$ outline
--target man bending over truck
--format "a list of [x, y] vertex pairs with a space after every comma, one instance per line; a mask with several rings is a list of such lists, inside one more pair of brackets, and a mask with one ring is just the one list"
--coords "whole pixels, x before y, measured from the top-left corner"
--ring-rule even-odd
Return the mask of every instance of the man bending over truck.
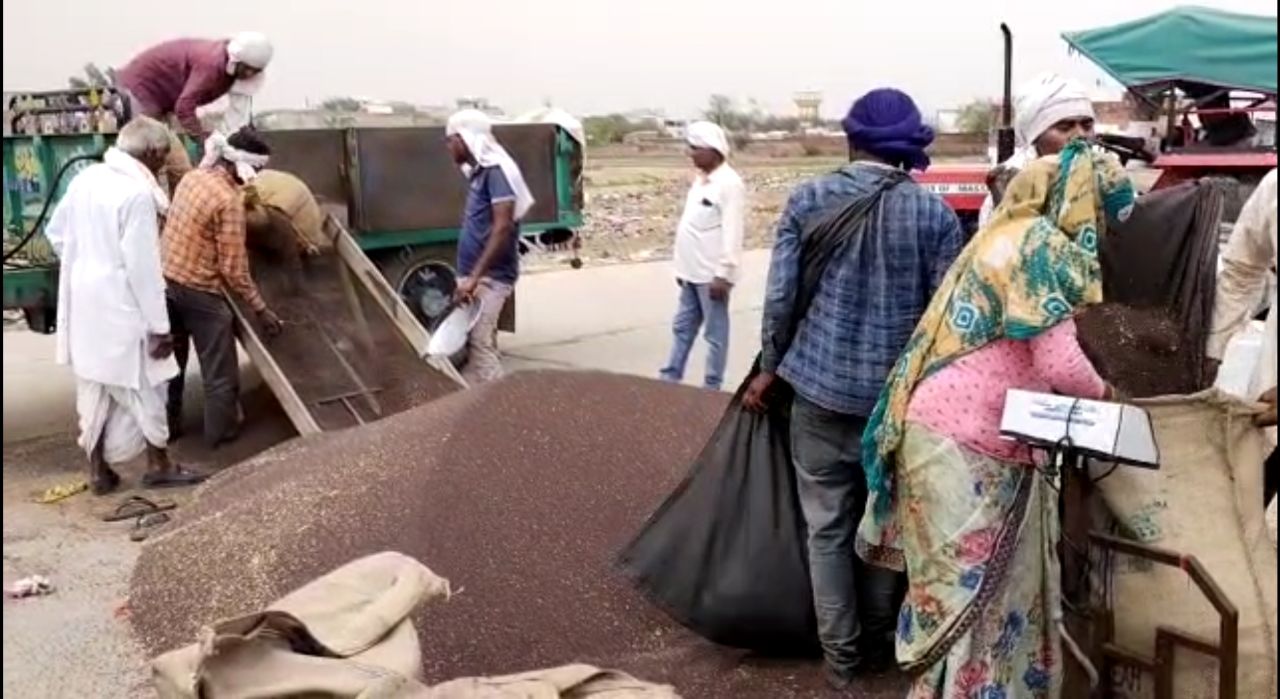
[[[262, 85], [263, 73], [273, 56], [273, 46], [267, 37], [257, 32], [242, 32], [229, 39], [213, 40], [187, 38], [171, 40], [149, 48], [134, 58], [118, 72], [118, 83], [127, 95], [134, 113], [164, 121], [171, 118], [192, 138], [201, 144], [210, 135], [197, 116], [197, 108], [209, 105], [224, 96], [228, 96], [228, 106], [224, 118], [223, 132], [231, 133], [250, 123], [252, 97]], [[191, 161], [176, 135], [163, 171], [171, 188], [191, 169]]]
[[55, 210], [45, 233], [61, 263], [57, 333], [57, 362], [70, 366], [76, 378], [76, 405], [80, 427], [79, 443], [89, 457], [89, 484], [96, 495], [108, 494], [120, 484], [120, 477], [108, 464], [129, 461], [146, 450], [148, 469], [142, 480], [146, 487], [196, 484], [204, 478], [169, 461], [166, 448], [169, 437], [162, 398], [165, 383], [176, 374], [159, 251], [158, 216], [168, 208], [168, 198], [155, 179], [170, 149], [170, 135], [162, 123], [145, 117], [133, 120], [121, 129], [115, 146], [107, 151], [101, 164], [92, 165], [74, 178]]
[[211, 448], [237, 438], [240, 429], [239, 380], [233, 313], [223, 291], [232, 292], [256, 313], [262, 330], [268, 335], [278, 334], [282, 323], [267, 306], [251, 276], [246, 245], [246, 222], [242, 189], [268, 161], [269, 149], [256, 133], [246, 127], [226, 139], [217, 133], [209, 139], [201, 166], [184, 177], [178, 187], [166, 221], [163, 236], [163, 266], [167, 287], [167, 299], [179, 374], [169, 385], [168, 415], [172, 431], [180, 432], [185, 369], [189, 354], [190, 341], [194, 343], [202, 374], [204, 393], [204, 439]]
[[492, 135], [492, 125], [488, 116], [478, 110], [462, 110], [449, 118], [446, 129], [447, 147], [469, 182], [458, 248], [458, 282], [454, 299], [460, 303], [480, 303], [480, 316], [469, 334], [469, 358], [462, 376], [472, 385], [494, 381], [502, 376], [501, 358], [496, 341], [498, 321], [503, 307], [512, 294], [519, 272], [519, 223], [533, 204], [534, 200], [516, 163]]

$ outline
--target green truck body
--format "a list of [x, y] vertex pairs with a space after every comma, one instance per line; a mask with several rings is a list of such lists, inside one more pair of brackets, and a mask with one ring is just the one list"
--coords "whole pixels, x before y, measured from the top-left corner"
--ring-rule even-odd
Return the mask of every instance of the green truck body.
[[[426, 299], [414, 298], [424, 286], [410, 282], [414, 275], [429, 274], [436, 286], [453, 284], [452, 267], [467, 184], [446, 153], [443, 128], [411, 127], [407, 128], [358, 128], [264, 132], [273, 150], [271, 168], [292, 172], [307, 182], [323, 206], [345, 218], [359, 244], [425, 323], [432, 319]], [[526, 241], [575, 242], [574, 233], [582, 224], [582, 146], [564, 130], [552, 124], [520, 124], [495, 127], [495, 133], [519, 164], [537, 201], [520, 228]], [[4, 136], [3, 146], [4, 214], [6, 249], [29, 232], [49, 197], [59, 197], [78, 170], [90, 164], [88, 160], [71, 165], [55, 193], [49, 190], [60, 168], [74, 157], [102, 153], [114, 141], [111, 133]], [[58, 282], [56, 260], [38, 232], [24, 251], [22, 262], [7, 262], [3, 274], [4, 308], [23, 310], [33, 331], [53, 332]]]

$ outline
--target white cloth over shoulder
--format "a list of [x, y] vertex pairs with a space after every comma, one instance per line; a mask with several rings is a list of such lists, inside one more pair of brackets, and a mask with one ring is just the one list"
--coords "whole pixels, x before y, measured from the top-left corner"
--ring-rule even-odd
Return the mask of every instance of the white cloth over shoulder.
[[718, 277], [735, 284], [739, 277], [745, 225], [746, 205], [745, 185], [736, 171], [726, 163], [709, 174], [699, 173], [687, 195], [684, 210], [677, 227], [674, 249], [674, 266], [677, 279], [696, 284], [706, 284]]
[[[257, 32], [241, 32], [230, 39], [227, 46], [228, 60], [226, 71], [233, 76], [238, 65], [242, 64], [263, 71], [273, 58], [274, 48], [267, 36]], [[252, 99], [261, 88], [265, 80], [265, 73], [260, 73], [250, 78], [236, 80], [227, 93], [228, 105], [223, 115], [223, 132], [232, 133], [251, 123], [252, 111]]]
[[686, 141], [695, 148], [707, 148], [719, 152], [723, 157], [728, 158], [730, 154], [730, 145], [726, 133], [719, 125], [706, 121], [699, 121], [689, 124], [686, 130]]
[[159, 384], [176, 374], [176, 362], [151, 360], [146, 350], [148, 334], [170, 333], [159, 247], [158, 212], [152, 187], [140, 180], [132, 158], [122, 152], [106, 163], [90, 166], [75, 177], [55, 209], [45, 233], [60, 261], [56, 360], [71, 367], [77, 378], [135, 390]]
[[[1277, 263], [1277, 172], [1274, 168], [1263, 179], [1242, 209], [1221, 257], [1221, 269], [1218, 280], [1212, 326], [1207, 348], [1208, 357], [1222, 359], [1231, 337], [1246, 327], [1266, 290], [1268, 280]], [[1273, 286], [1260, 360], [1250, 382], [1250, 392], [1253, 398], [1277, 384], [1277, 323], [1276, 292]]]
[[[469, 109], [457, 112], [449, 118], [446, 127], [446, 134], [459, 136], [466, 145], [477, 165], [483, 168], [492, 167], [500, 168], [516, 196], [514, 217], [516, 221], [520, 221], [534, 204], [535, 200], [527, 185], [517, 164], [492, 134], [492, 121], [489, 116], [478, 110]], [[469, 167], [464, 167], [464, 174], [470, 175]]]
[[149, 190], [158, 213], [162, 215], [166, 214], [170, 203], [168, 195], [153, 173], [149, 170], [141, 162], [113, 146], [104, 153], [103, 162], [114, 170], [133, 179], [141, 185]]

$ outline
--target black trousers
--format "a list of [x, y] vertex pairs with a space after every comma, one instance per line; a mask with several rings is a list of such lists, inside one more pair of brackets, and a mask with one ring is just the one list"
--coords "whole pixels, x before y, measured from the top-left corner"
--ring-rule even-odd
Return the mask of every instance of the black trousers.
[[181, 420], [186, 368], [193, 342], [200, 367], [204, 393], [204, 441], [211, 447], [234, 438], [239, 430], [239, 373], [233, 314], [228, 302], [222, 295], [205, 292], [168, 281], [166, 297], [174, 346], [174, 355], [179, 367], [179, 374], [169, 383], [167, 409], [171, 426]]

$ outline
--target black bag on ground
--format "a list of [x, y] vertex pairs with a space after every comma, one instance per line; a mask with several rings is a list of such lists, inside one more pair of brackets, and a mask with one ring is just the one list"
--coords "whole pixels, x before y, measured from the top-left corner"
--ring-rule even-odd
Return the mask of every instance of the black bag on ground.
[[655, 603], [682, 624], [713, 642], [788, 656], [816, 650], [816, 627], [803, 533], [804, 525], [797, 501], [795, 479], [789, 456], [788, 411], [780, 408], [758, 415], [742, 408], [740, 400], [749, 379], [742, 386], [686, 478], [654, 514], [648, 524], [620, 556], [621, 569]]
[[[819, 650], [807, 558], [805, 525], [799, 505], [790, 453], [789, 417], [790, 391], [783, 385], [770, 396], [766, 414], [755, 414], [742, 407], [741, 398], [757, 371], [753, 367], [686, 477], [619, 556], [619, 568], [656, 604], [683, 625], [713, 642], [774, 655], [794, 656], [815, 653]], [[812, 301], [826, 266], [861, 228], [883, 192], [908, 178], [904, 173], [888, 171], [879, 186], [839, 208], [802, 235], [801, 280], [790, 320], [780, 323], [780, 332], [765, 341], [784, 351]]]

